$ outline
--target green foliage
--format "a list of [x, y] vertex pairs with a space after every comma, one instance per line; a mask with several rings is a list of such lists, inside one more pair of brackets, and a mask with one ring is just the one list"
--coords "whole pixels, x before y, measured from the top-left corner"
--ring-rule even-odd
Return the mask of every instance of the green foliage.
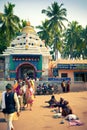
[[1, 49], [0, 47], [0, 52], [1, 54], [4, 50], [6, 48], [11, 45], [10, 44], [10, 43], [12, 39], [16, 36], [17, 32], [21, 31], [20, 30], [20, 26], [19, 28], [20, 24], [20, 20], [18, 16], [17, 18], [17, 16], [13, 14], [13, 10], [15, 6], [15, 5], [8, 2], [8, 4], [4, 6], [4, 13], [0, 13], [0, 45]]
[[21, 26], [22, 28], [26, 26], [27, 22], [26, 20], [21, 20], [22, 25]]
[[[44, 38], [45, 42], [45, 44], [51, 47], [54, 55], [53, 58], [54, 56], [56, 60], [55, 52], [56, 50], [61, 52], [62, 41], [61, 36], [63, 35], [61, 35], [63, 30], [65, 27], [63, 23], [63, 21], [67, 21], [66, 16], [66, 9], [61, 7], [63, 6], [63, 4], [59, 5], [57, 4], [59, 3], [55, 2], [50, 5], [52, 6], [48, 6], [47, 10], [45, 9], [42, 10], [42, 13], [47, 14], [45, 15], [49, 18], [44, 22], [43, 21], [42, 26], [38, 26], [40, 30], [43, 30], [38, 32], [38, 33], [41, 38]], [[47, 26], [44, 26], [45, 25]]]
[[69, 21], [66, 19], [67, 13], [66, 13], [67, 11], [64, 7], [63, 9], [63, 4], [60, 4], [60, 5], [56, 2], [53, 3], [51, 5], [50, 7], [49, 5], [47, 9], [43, 9], [42, 12], [44, 15], [45, 13], [48, 18], [47, 21], [47, 27], [46, 25], [44, 29], [44, 24], [46, 24], [46, 21], [42, 23], [42, 26], [38, 26], [40, 30], [38, 33], [41, 38], [45, 40], [46, 47], [48, 45], [51, 49], [50, 53], [56, 60], [55, 54], [56, 56], [56, 51], [62, 52], [61, 53], [62, 57], [65, 58], [69, 58], [67, 57], [74, 58], [79, 58], [82, 56], [85, 60], [87, 57], [87, 25], [85, 29], [80, 25], [79, 25], [77, 21], [67, 22], [69, 23], [67, 28], [66, 29], [63, 22], [65, 21]]
[[48, 45], [49, 45], [50, 31], [48, 27], [48, 20], [43, 21], [45, 22], [42, 21], [42, 25], [36, 26], [36, 28], [40, 30], [38, 33], [39, 37], [43, 40], [45, 40], [45, 44]]
[[[84, 59], [86, 59], [87, 57], [87, 25], [84, 29], [81, 25], [79, 25], [77, 21], [68, 22], [67, 17], [66, 19], [67, 13], [67, 11], [64, 7], [63, 9], [63, 4], [60, 4], [60, 6], [57, 2], [53, 2], [47, 9], [42, 9], [42, 13], [46, 15], [47, 17], [48, 18], [41, 22], [43, 23], [35, 28], [39, 29], [38, 34], [41, 39], [45, 41], [45, 45], [50, 47], [51, 49], [50, 54], [52, 55], [53, 59], [56, 59], [56, 51], [62, 52], [61, 53], [63, 58], [69, 58], [67, 57], [74, 58], [80, 58], [81, 54]], [[0, 13], [0, 53], [2, 53], [10, 44], [11, 40], [12, 40], [18, 35], [20, 35], [20, 32], [22, 28], [26, 26], [27, 22], [26, 20], [21, 20], [20, 22], [20, 18], [15, 15], [14, 14], [14, 9], [15, 5], [8, 2], [8, 4], [5, 4], [4, 7], [4, 13]], [[66, 29], [64, 23], [65, 21], [69, 23], [67, 28]]]
[[87, 36], [87, 30], [82, 28], [82, 26], [77, 23], [79, 22], [75, 21], [72, 21], [72, 23], [69, 23], [68, 28], [66, 30], [64, 34], [65, 39], [64, 40], [64, 46], [62, 54], [63, 57], [68, 58], [66, 57], [75, 58], [80, 58], [82, 54], [83, 59], [84, 58], [86, 58], [87, 56], [85, 52], [87, 51], [87, 45], [86, 47], [87, 43], [87, 42], [85, 38], [87, 38], [87, 37], [84, 36]]

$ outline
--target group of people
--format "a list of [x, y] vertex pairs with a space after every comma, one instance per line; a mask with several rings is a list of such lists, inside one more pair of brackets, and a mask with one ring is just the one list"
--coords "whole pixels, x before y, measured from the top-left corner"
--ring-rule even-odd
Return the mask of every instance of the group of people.
[[50, 108], [51, 107], [54, 108], [52, 107], [58, 108], [57, 111], [58, 113], [62, 113], [62, 117], [63, 115], [64, 117], [68, 115], [73, 113], [71, 107], [69, 106], [69, 102], [63, 98], [61, 96], [60, 99], [61, 100], [57, 101], [54, 95], [52, 95], [50, 100], [49, 101], [45, 101], [45, 103], [48, 103]]
[[29, 110], [32, 110], [32, 107], [35, 95], [35, 87], [34, 80], [30, 79], [29, 80], [21, 81], [19, 79], [18, 83], [16, 80], [16, 82], [13, 86], [13, 91], [16, 92], [19, 100], [20, 106], [20, 110], [25, 109], [27, 107], [28, 109], [30, 103], [30, 107]]
[[70, 81], [69, 79], [66, 83], [64, 79], [61, 83], [62, 92], [69, 92], [70, 90]]
[[69, 104], [69, 101], [65, 100], [64, 98], [60, 97], [59, 101], [57, 101], [54, 95], [52, 95], [50, 100], [48, 101], [46, 101], [44, 102], [49, 104], [49, 107], [54, 108], [58, 108], [54, 111], [56, 112], [53, 117], [58, 118], [60, 118], [61, 116], [62, 120], [60, 123], [60, 124], [64, 124], [64, 119], [68, 121], [70, 126], [79, 126], [84, 124], [84, 123], [80, 121], [79, 117], [73, 113], [72, 109]]
[[2, 111], [5, 117], [5, 121], [7, 122], [7, 130], [14, 130], [13, 123], [12, 123], [16, 116], [18, 116], [16, 117], [20, 116], [20, 113], [21, 109], [25, 108], [23, 109], [25, 109], [29, 107], [30, 112], [32, 110], [32, 106], [34, 101], [34, 91], [35, 93], [34, 89], [35, 85], [34, 87], [34, 81], [31, 79], [29, 80], [24, 81], [26, 82], [22, 81], [17, 81], [15, 80], [13, 87], [9, 82], [6, 86], [6, 90], [2, 93], [1, 105]]

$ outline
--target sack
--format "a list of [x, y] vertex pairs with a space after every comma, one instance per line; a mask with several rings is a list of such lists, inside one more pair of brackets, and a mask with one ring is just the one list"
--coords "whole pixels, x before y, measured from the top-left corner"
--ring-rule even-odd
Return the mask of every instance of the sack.
[[53, 118], [61, 118], [62, 116], [62, 114], [61, 113], [57, 113], [53, 115]]
[[70, 114], [66, 116], [65, 119], [70, 121], [71, 120], [77, 120], [79, 118], [74, 114]]
[[70, 121], [69, 122], [70, 126], [80, 126], [85, 124], [79, 120], [72, 120]]

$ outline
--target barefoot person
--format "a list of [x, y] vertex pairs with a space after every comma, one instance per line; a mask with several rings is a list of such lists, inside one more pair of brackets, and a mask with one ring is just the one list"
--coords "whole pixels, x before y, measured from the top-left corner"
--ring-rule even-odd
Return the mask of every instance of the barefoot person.
[[32, 87], [30, 80], [28, 86], [26, 90], [26, 95], [27, 107], [27, 109], [29, 105], [30, 106], [29, 110], [31, 111], [32, 109], [34, 98], [34, 91]]
[[46, 101], [44, 102], [49, 104], [49, 107], [54, 107], [58, 102], [55, 97], [56, 96], [52, 95], [50, 100], [48, 101]]
[[13, 122], [16, 111], [17, 111], [17, 116], [19, 116], [20, 105], [19, 104], [18, 98], [16, 93], [12, 92], [12, 85], [8, 83], [6, 86], [6, 92], [5, 90], [2, 94], [2, 112], [4, 113], [7, 123], [7, 130], [13, 130], [14, 128], [12, 122]]

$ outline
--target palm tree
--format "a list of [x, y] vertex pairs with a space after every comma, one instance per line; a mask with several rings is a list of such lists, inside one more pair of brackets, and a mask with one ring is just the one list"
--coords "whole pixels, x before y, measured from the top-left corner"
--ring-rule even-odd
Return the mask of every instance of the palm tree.
[[15, 5], [8, 2], [8, 4], [6, 5], [4, 5], [4, 13], [0, 13], [0, 24], [1, 32], [0, 33], [2, 33], [6, 38], [8, 44], [7, 45], [8, 47], [11, 40], [12, 40], [15, 35], [16, 37], [16, 32], [19, 31], [19, 26], [20, 20], [18, 16], [17, 18], [17, 16], [13, 14], [13, 10], [15, 6]]
[[48, 27], [48, 20], [44, 20], [46, 21], [42, 21], [42, 25], [37, 26], [35, 27], [41, 31], [39, 31], [37, 32], [39, 36], [42, 40], [45, 40], [45, 44], [46, 46], [49, 45], [49, 40], [50, 42], [49, 36], [50, 38], [50, 33]]
[[82, 35], [82, 48], [81, 46], [82, 54], [83, 58], [87, 58], [87, 25], [86, 28], [85, 27], [82, 31], [81, 37]]
[[55, 2], [50, 6], [52, 7], [48, 6], [47, 10], [43, 9], [42, 12], [43, 13], [44, 13], [48, 16], [49, 20], [49, 27], [52, 28], [53, 31], [53, 29], [62, 30], [64, 26], [65, 29], [64, 23], [63, 25], [63, 21], [67, 21], [66, 16], [66, 9], [61, 7], [63, 6], [63, 4], [59, 5], [57, 4], [59, 3]]
[[25, 20], [21, 20], [21, 25], [22, 23], [21, 28], [22, 28], [26, 26], [27, 25], [27, 21]]
[[[59, 36], [59, 35], [65, 27], [63, 21], [67, 21], [66, 16], [66, 9], [61, 7], [64, 5], [62, 4], [58, 5], [58, 4], [59, 3], [55, 2], [50, 6], [52, 7], [48, 6], [47, 10], [43, 9], [42, 12], [43, 13], [44, 13], [48, 16], [49, 20], [48, 18], [49, 22], [49, 26], [48, 27], [50, 31], [51, 29], [51, 32], [54, 38], [53, 39], [55, 42], [52, 44], [59, 44], [58, 38], [59, 39], [60, 39]], [[54, 49], [53, 49], [55, 52], [58, 51], [58, 47], [57, 49], [58, 45], [54, 45]], [[56, 61], [56, 57], [55, 55], [55, 59]]]
[[82, 26], [77, 23], [79, 22], [75, 21], [72, 21], [72, 22], [68, 24], [68, 27], [65, 33], [65, 38], [64, 43], [65, 41], [65, 46], [63, 52], [63, 56], [65, 57], [69, 57], [70, 54], [70, 58], [79, 58], [81, 54], [82, 41], [81, 38]]
[[51, 45], [53, 47], [54, 59], [57, 60], [58, 58], [58, 52], [61, 52], [62, 48], [62, 42], [63, 44], [62, 39], [62, 37], [60, 32], [57, 32], [57, 34], [56, 32], [52, 41], [52, 43], [55, 43]]

